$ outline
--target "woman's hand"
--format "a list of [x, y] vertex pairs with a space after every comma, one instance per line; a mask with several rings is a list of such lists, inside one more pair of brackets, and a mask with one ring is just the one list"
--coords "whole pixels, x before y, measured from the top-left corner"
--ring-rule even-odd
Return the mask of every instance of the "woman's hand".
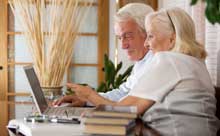
[[92, 95], [92, 94], [94, 91], [91, 87], [87, 86], [85, 86], [77, 84], [71, 83], [67, 83], [66, 85], [67, 87], [72, 89], [75, 93], [75, 95], [76, 95], [80, 98], [87, 101], [90, 95]]

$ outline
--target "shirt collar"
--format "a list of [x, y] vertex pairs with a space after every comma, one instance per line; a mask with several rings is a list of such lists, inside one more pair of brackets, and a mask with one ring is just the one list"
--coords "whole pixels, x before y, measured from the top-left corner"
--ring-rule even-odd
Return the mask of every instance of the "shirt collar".
[[153, 57], [153, 52], [150, 50], [149, 50], [142, 59], [137, 62], [143, 62]]

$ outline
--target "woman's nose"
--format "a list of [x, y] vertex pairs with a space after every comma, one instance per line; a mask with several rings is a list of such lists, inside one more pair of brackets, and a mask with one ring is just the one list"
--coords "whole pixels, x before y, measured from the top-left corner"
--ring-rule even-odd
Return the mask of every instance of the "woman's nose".
[[144, 43], [145, 48], [149, 48], [149, 45], [147, 39], [146, 39]]

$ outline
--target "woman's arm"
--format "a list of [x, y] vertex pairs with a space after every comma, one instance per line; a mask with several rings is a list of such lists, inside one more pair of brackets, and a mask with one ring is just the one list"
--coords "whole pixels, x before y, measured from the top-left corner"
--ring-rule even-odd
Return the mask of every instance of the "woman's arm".
[[139, 98], [141, 97], [129, 96], [129, 95], [122, 100], [115, 105], [128, 106], [136, 106], [137, 108], [138, 115], [139, 114], [141, 115], [142, 114], [152, 106], [155, 102], [155, 101], [147, 99]]
[[142, 114], [154, 104], [154, 101], [137, 97], [133, 96], [128, 96], [126, 97], [122, 100], [118, 102], [115, 102], [107, 99], [98, 94], [98, 93], [88, 86], [83, 86], [76, 84], [69, 83], [66, 85], [74, 90], [76, 95], [81, 98], [85, 100], [90, 102], [96, 106], [103, 104], [108, 105], [128, 106], [136, 106], [137, 108], [138, 114]]
[[126, 106], [135, 106], [137, 107], [137, 111], [140, 115], [142, 114], [148, 109], [155, 103], [154, 101], [141, 98], [133, 96], [127, 96], [122, 100], [118, 102], [111, 101], [103, 97], [96, 92], [94, 90], [91, 95], [90, 94], [88, 98], [87, 99], [87, 100], [97, 106], [98, 105], [102, 104], [109, 105]]

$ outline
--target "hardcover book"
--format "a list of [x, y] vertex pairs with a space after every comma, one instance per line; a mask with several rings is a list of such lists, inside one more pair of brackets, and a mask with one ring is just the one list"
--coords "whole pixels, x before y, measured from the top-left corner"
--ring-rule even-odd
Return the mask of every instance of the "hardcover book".
[[113, 118], [127, 118], [132, 119], [137, 118], [137, 108], [134, 106], [114, 106], [106, 105], [103, 105], [99, 106], [94, 110], [90, 112], [89, 112], [84, 116], [89, 117], [104, 117], [108, 118], [106, 117]]

